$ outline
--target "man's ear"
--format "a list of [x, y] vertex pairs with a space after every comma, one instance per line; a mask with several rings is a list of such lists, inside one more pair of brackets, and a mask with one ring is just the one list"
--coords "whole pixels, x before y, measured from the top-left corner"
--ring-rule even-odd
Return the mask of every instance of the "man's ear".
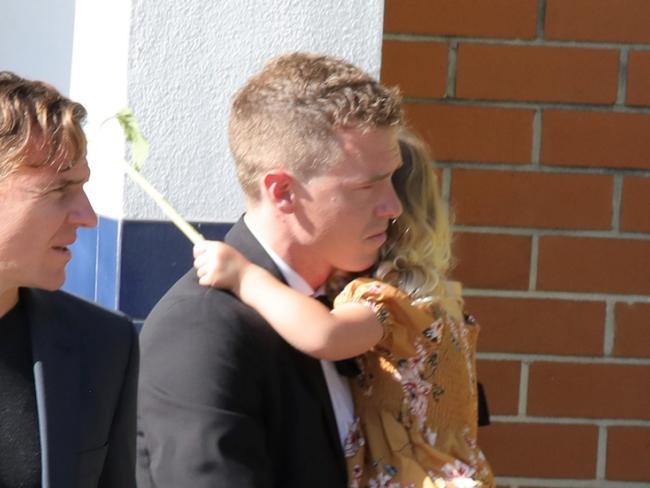
[[266, 194], [269, 201], [281, 211], [287, 213], [293, 212], [295, 207], [295, 195], [294, 190], [295, 180], [292, 175], [282, 170], [274, 170], [266, 173], [263, 178], [262, 183], [262, 189]]

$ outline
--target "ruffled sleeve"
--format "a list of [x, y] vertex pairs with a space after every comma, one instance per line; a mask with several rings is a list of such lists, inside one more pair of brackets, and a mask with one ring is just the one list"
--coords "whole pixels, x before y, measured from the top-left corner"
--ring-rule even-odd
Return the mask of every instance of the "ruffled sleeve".
[[[348, 284], [345, 288], [335, 299], [334, 307], [349, 303], [360, 303], [366, 305], [374, 311], [384, 330], [382, 338], [374, 348], [378, 352], [388, 354], [388, 351], [400, 355], [412, 352], [417, 340], [435, 341], [439, 338], [435, 335], [439, 332], [435, 327], [432, 323], [430, 310], [424, 310], [412, 306], [410, 298], [400, 290], [392, 286], [370, 278], [358, 278]], [[433, 325], [433, 329], [429, 329], [428, 325]]]
[[391, 313], [389, 303], [397, 290], [393, 287], [378, 281], [367, 278], [358, 278], [349, 283], [344, 289], [336, 298], [334, 302], [334, 307], [349, 303], [359, 303], [366, 306], [372, 310], [375, 314], [384, 331], [380, 344], [390, 335], [392, 327]]

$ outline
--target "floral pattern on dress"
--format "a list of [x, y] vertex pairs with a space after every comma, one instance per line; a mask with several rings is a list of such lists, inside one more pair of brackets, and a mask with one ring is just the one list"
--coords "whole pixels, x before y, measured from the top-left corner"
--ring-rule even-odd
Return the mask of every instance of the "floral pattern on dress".
[[423, 430], [428, 408], [428, 402], [433, 390], [433, 385], [424, 379], [423, 374], [427, 357], [427, 352], [421, 343], [421, 339], [417, 338], [415, 342], [415, 348], [417, 356], [405, 359], [399, 361], [398, 366], [403, 393], [403, 404], [416, 423], [418, 430]]
[[441, 342], [443, 330], [444, 322], [442, 318], [438, 318], [438, 319], [431, 323], [431, 325], [422, 331], [423, 336], [433, 342], [437, 342], [437, 343]]
[[353, 302], [363, 303], [375, 312], [384, 329], [384, 335], [377, 345], [358, 359], [361, 373], [351, 383], [360, 433], [346, 442], [349, 488], [421, 488], [423, 479], [436, 488], [495, 488], [494, 478], [483, 454], [476, 444], [477, 404], [475, 365], [475, 343], [479, 328], [472, 317], [463, 317], [462, 301], [444, 293], [416, 304], [405, 294], [389, 285], [366, 278], [354, 280], [336, 299], [335, 305]]
[[365, 440], [362, 432], [360, 426], [360, 421], [359, 417], [355, 417], [348, 431], [344, 444], [344, 455], [348, 458], [354, 456], [365, 444]]

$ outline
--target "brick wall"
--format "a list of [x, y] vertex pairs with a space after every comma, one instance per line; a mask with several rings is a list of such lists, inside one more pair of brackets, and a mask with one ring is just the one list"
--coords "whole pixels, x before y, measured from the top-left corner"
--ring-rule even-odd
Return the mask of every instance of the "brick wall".
[[503, 488], [539, 487], [596, 488], [650, 486], [650, 0], [386, 0], [382, 79], [400, 86], [406, 98], [406, 113], [411, 125], [428, 140], [441, 169], [443, 190], [455, 213], [457, 267], [453, 275], [465, 284], [468, 307], [482, 322], [478, 375], [487, 387], [494, 424], [481, 430], [481, 442]]

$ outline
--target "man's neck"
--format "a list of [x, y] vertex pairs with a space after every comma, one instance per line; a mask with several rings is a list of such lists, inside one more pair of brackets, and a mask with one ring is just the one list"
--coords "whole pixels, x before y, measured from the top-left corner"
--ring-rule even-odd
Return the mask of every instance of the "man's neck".
[[9, 289], [0, 291], [0, 317], [2, 317], [8, 312], [17, 304], [19, 295], [18, 294], [18, 288], [11, 288]]
[[270, 248], [274, 254], [278, 257], [296, 273], [314, 290], [321, 288], [326, 281], [328, 276], [328, 272], [319, 272], [315, 265], [317, 261], [308, 251], [292, 241], [291, 236], [289, 232], [283, 233], [275, 226], [269, 230], [266, 224], [271, 221], [269, 219], [252, 212], [247, 212], [244, 217], [244, 221], [249, 229], [258, 240], [266, 249]]

